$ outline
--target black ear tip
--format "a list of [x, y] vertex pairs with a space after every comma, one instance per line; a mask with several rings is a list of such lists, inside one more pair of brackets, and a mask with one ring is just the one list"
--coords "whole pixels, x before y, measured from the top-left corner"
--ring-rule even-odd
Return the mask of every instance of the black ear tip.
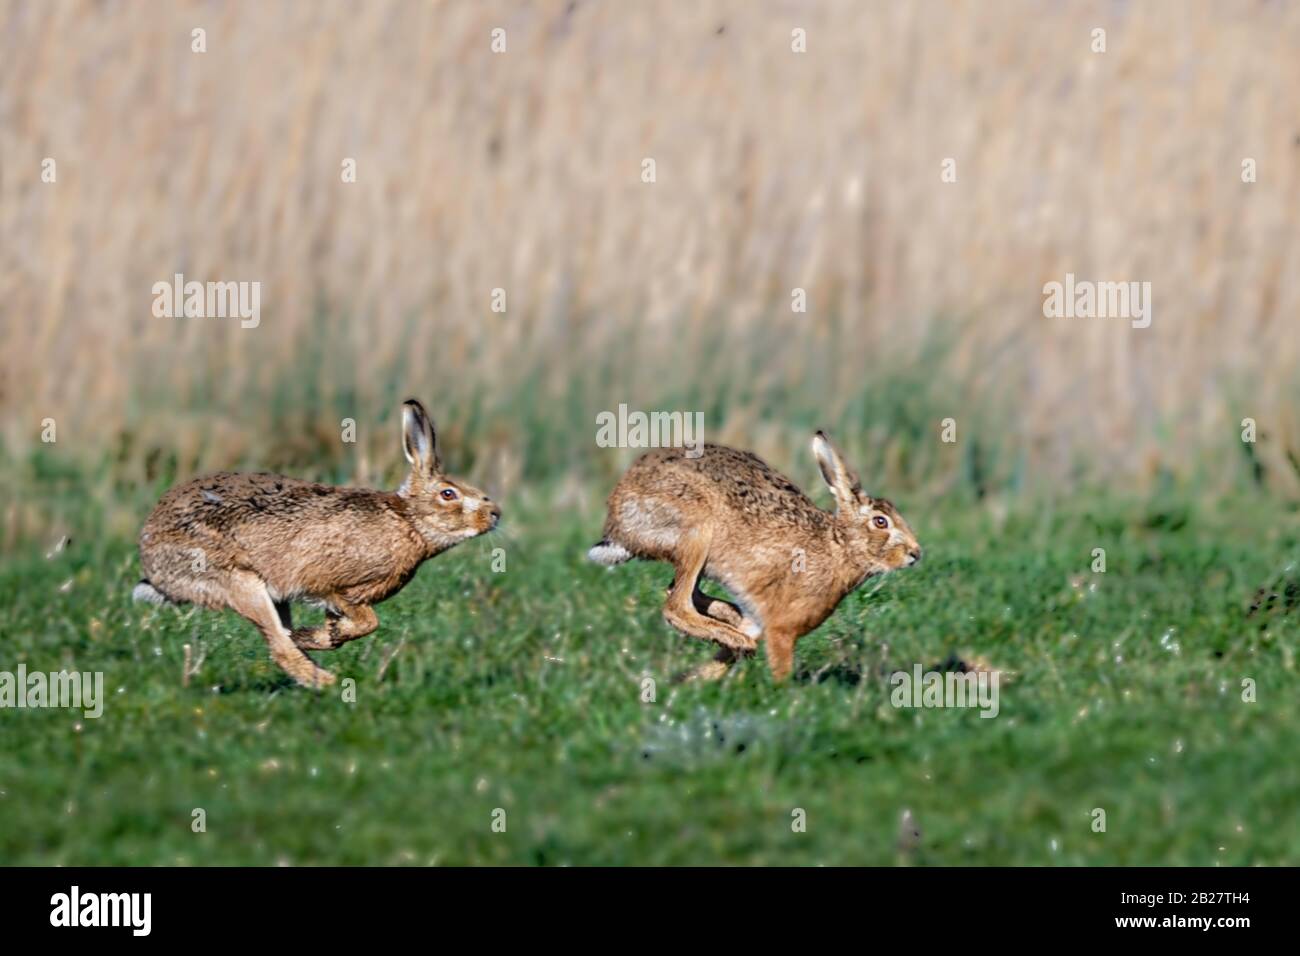
[[829, 438], [824, 430], [818, 429], [815, 433], [815, 437], [825, 440]]

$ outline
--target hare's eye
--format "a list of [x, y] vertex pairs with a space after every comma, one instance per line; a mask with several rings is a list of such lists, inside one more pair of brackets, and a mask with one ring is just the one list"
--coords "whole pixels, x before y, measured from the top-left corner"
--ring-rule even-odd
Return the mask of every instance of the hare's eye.
[[884, 529], [889, 527], [889, 520], [885, 516], [877, 515], [873, 520], [876, 527]]
[[446, 488], [441, 491], [441, 496], [444, 500], [451, 501], [456, 499], [457, 495], [456, 491], [450, 488]]

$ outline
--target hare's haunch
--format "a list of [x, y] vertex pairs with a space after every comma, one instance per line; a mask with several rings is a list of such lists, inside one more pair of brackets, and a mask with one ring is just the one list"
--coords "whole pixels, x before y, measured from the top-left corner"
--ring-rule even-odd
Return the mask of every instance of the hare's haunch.
[[[230, 608], [249, 620], [263, 633], [275, 662], [301, 685], [318, 686], [334, 683], [334, 675], [314, 664], [303, 650], [329, 650], [375, 631], [379, 622], [371, 606], [398, 592], [412, 577], [421, 563], [462, 541], [494, 529], [502, 512], [482, 491], [442, 473], [431, 419], [419, 401], [409, 400], [403, 404], [403, 449], [412, 469], [397, 492], [328, 486], [275, 475], [225, 473], [193, 480], [167, 491], [144, 525], [138, 542], [144, 578], [132, 592], [137, 600], [194, 604], [215, 609]], [[296, 601], [324, 606], [327, 622], [316, 628], [292, 628], [290, 603]]]
[[[814, 455], [838, 505], [834, 514], [819, 509], [796, 485], [753, 454], [707, 443], [698, 458], [679, 448], [653, 450], [635, 461], [610, 494], [603, 539], [587, 553], [594, 562], [612, 566], [634, 558], [670, 562], [676, 571], [663, 611], [667, 623], [681, 633], [720, 644], [721, 650], [707, 675], [719, 677], [738, 656], [751, 654], [763, 638], [772, 673], [779, 681], [790, 674], [795, 642], [827, 619], [843, 598], [867, 578], [916, 563], [922, 554], [914, 533], [890, 502], [867, 495], [825, 434], [818, 431], [813, 440]], [[698, 589], [701, 576], [722, 585], [736, 599], [736, 604], [710, 597]]]

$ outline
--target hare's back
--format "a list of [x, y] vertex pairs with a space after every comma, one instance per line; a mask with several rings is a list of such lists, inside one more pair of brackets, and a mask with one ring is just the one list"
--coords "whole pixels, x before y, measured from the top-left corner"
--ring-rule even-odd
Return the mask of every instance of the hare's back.
[[699, 457], [690, 457], [686, 449], [678, 448], [654, 450], [639, 458], [628, 471], [622, 483], [629, 491], [668, 497], [681, 502], [696, 501], [714, 511], [728, 511], [753, 522], [765, 521], [800, 526], [820, 525], [827, 516], [792, 481], [752, 453], [724, 446], [705, 444]]
[[346, 515], [358, 516], [381, 507], [374, 492], [335, 487], [272, 474], [221, 473], [194, 479], [167, 491], [146, 523], [146, 531], [179, 531], [199, 526], [210, 532], [232, 532], [251, 524], [266, 527], [308, 527]]

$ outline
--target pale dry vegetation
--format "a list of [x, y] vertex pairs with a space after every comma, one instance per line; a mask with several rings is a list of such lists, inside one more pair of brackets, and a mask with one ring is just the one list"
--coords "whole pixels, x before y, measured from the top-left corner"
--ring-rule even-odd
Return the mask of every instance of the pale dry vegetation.
[[[407, 393], [423, 396], [439, 419], [451, 452], [493, 481], [613, 466], [594, 446], [594, 414], [617, 405], [703, 409], [711, 438], [741, 442], [787, 464], [815, 422], [838, 429], [843, 446], [889, 482], [939, 491], [968, 480], [979, 489], [1096, 478], [1142, 489], [1160, 474], [1220, 487], [1245, 475], [1294, 494], [1297, 482], [1300, 282], [1300, 4], [1260, 2], [693, 3], [36, 3], [0, 3], [0, 289], [5, 457], [12, 472], [38, 447], [42, 418], [59, 422], [58, 457], [106, 466], [124, 481], [240, 463], [299, 468], [324, 462], [344, 476], [377, 479], [394, 455], [394, 403]], [[1069, 272], [1086, 279], [1153, 283], [1154, 325], [1138, 331], [1121, 319], [1044, 319], [1042, 285]], [[246, 331], [234, 319], [154, 319], [151, 286], [179, 271], [189, 279], [261, 281], [262, 325]], [[1243, 416], [1257, 419], [1264, 437], [1250, 462], [1237, 437]], [[938, 443], [938, 419], [952, 414], [962, 428], [957, 446]], [[337, 441], [341, 417], [360, 423], [356, 452]], [[42, 158], [57, 160], [58, 184], [40, 182]], [[358, 183], [340, 182], [343, 158], [357, 159]], [[791, 312], [792, 288], [807, 289], [808, 313]], [[192, 28], [207, 30], [207, 53], [190, 52]], [[507, 30], [507, 53], [490, 52], [492, 28]], [[1107, 29], [1107, 53], [1090, 51], [1092, 28]], [[794, 27], [807, 30], [807, 54], [790, 52]], [[657, 183], [640, 182], [644, 157], [657, 161]], [[1257, 160], [1258, 182], [1241, 182], [1244, 157]], [[940, 182], [946, 157], [957, 160], [957, 183]], [[507, 313], [489, 309], [496, 287], [507, 291]]]

